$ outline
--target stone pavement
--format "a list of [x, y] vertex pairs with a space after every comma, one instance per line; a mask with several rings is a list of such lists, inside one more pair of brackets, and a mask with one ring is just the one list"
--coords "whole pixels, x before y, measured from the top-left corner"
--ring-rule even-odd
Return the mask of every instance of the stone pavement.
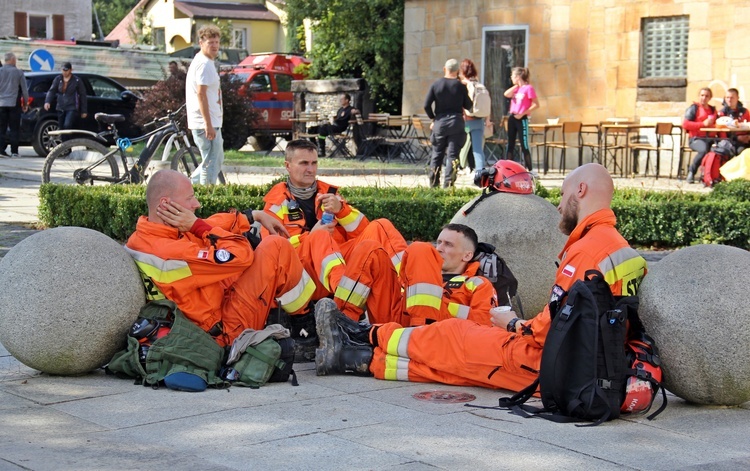
[[[590, 428], [517, 417], [502, 411], [470, 408], [446, 400], [466, 394], [472, 404], [491, 406], [506, 392], [467, 387], [386, 381], [350, 376], [316, 377], [312, 363], [295, 365], [300, 385], [273, 384], [254, 390], [238, 387], [192, 394], [146, 388], [104, 374], [101, 370], [77, 377], [58, 377], [42, 374], [21, 364], [0, 345], [0, 470], [140, 470], [144, 469], [207, 470], [283, 469], [288, 470], [403, 470], [552, 469], [733, 470], [750, 468], [750, 415], [749, 404], [735, 408], [692, 405], [670, 394], [668, 408], [653, 422], [640, 415]], [[34, 189], [38, 184], [37, 159], [30, 158], [9, 162], [0, 158], [0, 243], [6, 250], [30, 233], [36, 220]], [[420, 400], [414, 396], [424, 392], [448, 392], [434, 395], [446, 402]], [[357, 178], [362, 181], [392, 184], [394, 176]], [[409, 185], [422, 177], [406, 176], [399, 179]]]

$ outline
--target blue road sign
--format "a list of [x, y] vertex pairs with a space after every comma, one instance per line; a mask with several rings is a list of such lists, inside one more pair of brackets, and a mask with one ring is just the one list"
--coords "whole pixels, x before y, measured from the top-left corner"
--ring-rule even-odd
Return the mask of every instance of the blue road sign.
[[42, 49], [37, 49], [32, 51], [29, 57], [29, 64], [32, 71], [53, 71], [55, 62], [51, 53], [46, 50]]

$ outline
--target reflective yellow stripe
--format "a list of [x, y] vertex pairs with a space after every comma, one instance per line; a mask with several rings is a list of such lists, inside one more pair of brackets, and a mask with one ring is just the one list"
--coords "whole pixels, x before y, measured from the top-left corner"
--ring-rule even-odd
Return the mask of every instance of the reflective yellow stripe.
[[402, 358], [392, 355], [386, 355], [385, 360], [385, 364], [384, 379], [389, 380], [408, 381], [408, 368], [410, 361], [408, 358]]
[[364, 216], [357, 210], [353, 208], [350, 214], [342, 218], [336, 218], [339, 223], [347, 232], [351, 232], [357, 229]]
[[397, 273], [397, 274], [400, 273], [401, 263], [404, 254], [404, 250], [400, 252], [396, 253], [391, 259]]
[[320, 276], [320, 281], [323, 286], [329, 291], [331, 290], [330, 283], [330, 274], [333, 269], [334, 268], [339, 265], [343, 265], [344, 261], [342, 256], [339, 252], [335, 252], [324, 258], [321, 263]]
[[153, 281], [166, 284], [175, 282], [192, 276], [192, 272], [187, 262], [183, 260], [166, 260], [152, 254], [136, 251], [124, 245], [126, 251], [131, 255], [140, 271], [145, 275], [153, 280]]
[[440, 309], [443, 291], [442, 287], [428, 283], [417, 283], [406, 288], [406, 307], [425, 306]]
[[302, 270], [302, 275], [300, 280], [297, 285], [279, 297], [277, 301], [286, 312], [291, 313], [295, 312], [304, 306], [308, 304], [315, 290], [315, 285], [312, 279], [305, 270]]
[[370, 293], [371, 288], [365, 284], [344, 276], [341, 279], [333, 297], [341, 299], [359, 308], [363, 308]]
[[448, 310], [451, 316], [462, 319], [467, 319], [471, 307], [457, 303], [449, 302], [448, 305]]
[[628, 246], [617, 251], [610, 255], [599, 264], [599, 269], [604, 275], [606, 282], [611, 285], [620, 280], [623, 280], [623, 286], [627, 284], [629, 280], [639, 280], [645, 275], [646, 261], [633, 249]]
[[301, 234], [299, 235], [291, 236], [289, 239], [290, 242], [294, 248], [296, 248], [300, 245], [301, 241]]
[[282, 220], [284, 219], [284, 215], [288, 214], [287, 202], [286, 199], [282, 205], [273, 205], [269, 208], [271, 212], [272, 212]]
[[449, 280], [451, 281], [449, 282], [458, 282], [462, 283], [466, 282], [467, 278], [468, 277], [461, 275], [457, 275], [459, 276], [455, 276]]
[[466, 288], [470, 291], [473, 292], [475, 291], [477, 287], [484, 283], [483, 279], [479, 277], [470, 277], [465, 283]]
[[388, 341], [386, 348], [386, 353], [390, 355], [395, 355], [402, 358], [409, 358], [408, 353], [408, 344], [412, 331], [417, 327], [405, 328], [395, 329]]

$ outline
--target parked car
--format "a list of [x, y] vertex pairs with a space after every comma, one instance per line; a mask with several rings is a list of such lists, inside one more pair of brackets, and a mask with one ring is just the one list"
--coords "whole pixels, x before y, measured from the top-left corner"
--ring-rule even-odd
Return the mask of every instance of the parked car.
[[[96, 132], [100, 131], [100, 124], [94, 119], [95, 113], [121, 114], [126, 117], [126, 121], [116, 126], [122, 137], [135, 137], [141, 134], [141, 129], [130, 120], [138, 99], [136, 95], [115, 81], [105, 76], [76, 72], [75, 75], [82, 79], [87, 89], [88, 105], [87, 118], [77, 120], [76, 127]], [[20, 131], [20, 144], [25, 145], [31, 144], [38, 156], [46, 156], [52, 148], [59, 143], [59, 139], [51, 137], [48, 132], [58, 129], [57, 113], [53, 102], [48, 112], [44, 110], [45, 95], [50, 88], [53, 80], [60, 72], [25, 72], [29, 93], [29, 110], [22, 115]]]
[[251, 91], [253, 106], [259, 113], [260, 117], [256, 127], [250, 132], [256, 139], [260, 148], [264, 150], [269, 150], [273, 148], [277, 136], [291, 139], [294, 111], [293, 94], [291, 90], [291, 84], [295, 77], [290, 73], [267, 69], [263, 66], [235, 67], [232, 71], [236, 78], [244, 84], [240, 89], [240, 95]]

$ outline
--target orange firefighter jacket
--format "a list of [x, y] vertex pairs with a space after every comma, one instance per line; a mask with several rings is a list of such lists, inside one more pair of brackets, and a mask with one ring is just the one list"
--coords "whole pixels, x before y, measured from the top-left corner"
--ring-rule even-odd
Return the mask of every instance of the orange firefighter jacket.
[[556, 306], [565, 296], [576, 280], [583, 279], [587, 270], [595, 269], [603, 273], [614, 295], [634, 295], [647, 271], [646, 262], [615, 229], [615, 214], [609, 209], [603, 209], [590, 215], [580, 222], [571, 234], [559, 257], [561, 261], [551, 294], [550, 303], [540, 314], [523, 326], [520, 333], [510, 333], [501, 327], [489, 327], [465, 320], [451, 319], [424, 326], [405, 328], [395, 323], [386, 324], [377, 328], [373, 358], [369, 370], [379, 379], [431, 382], [507, 389], [517, 391], [528, 385], [537, 377], [545, 338], [551, 323], [550, 306]]

